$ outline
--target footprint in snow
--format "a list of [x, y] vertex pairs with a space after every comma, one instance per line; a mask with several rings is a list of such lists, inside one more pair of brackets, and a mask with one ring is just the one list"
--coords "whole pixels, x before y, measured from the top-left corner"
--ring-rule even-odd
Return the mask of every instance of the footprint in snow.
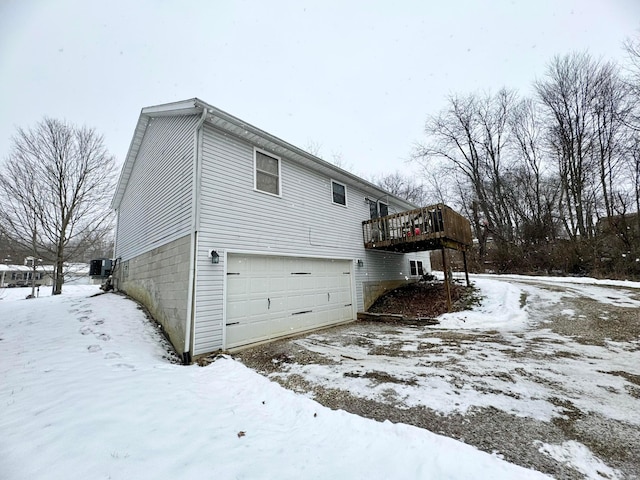
[[81, 322], [84, 322], [90, 319], [89, 318], [88, 316], [82, 316], [77, 319]]
[[101, 350], [101, 347], [98, 345], [91, 345], [87, 348], [89, 350], [87, 351], [94, 353], [92, 352], [97, 352]]
[[133, 371], [135, 371], [135, 366], [129, 364], [119, 363], [120, 364], [116, 364], [113, 366], [119, 369], [123, 369]]
[[93, 332], [90, 327], [86, 326], [85, 326], [81, 328], [80, 328], [79, 332], [83, 335], [87, 335]]
[[106, 359], [111, 359], [120, 358], [121, 356], [119, 353], [115, 352], [109, 352], [104, 355], [105, 360]]
[[97, 333], [96, 336], [96, 338], [103, 341], [107, 341], [111, 338], [108, 334], [104, 333]]
[[97, 320], [92, 323], [97, 326], [98, 325], [100, 325], [104, 324], [104, 320]]

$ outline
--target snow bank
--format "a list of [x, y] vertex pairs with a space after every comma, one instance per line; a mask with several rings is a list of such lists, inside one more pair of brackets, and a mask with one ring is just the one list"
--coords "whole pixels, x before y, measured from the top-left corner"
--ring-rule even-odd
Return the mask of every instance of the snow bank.
[[473, 283], [475, 287], [479, 289], [482, 298], [481, 305], [471, 310], [444, 314], [438, 317], [441, 323], [434, 328], [457, 329], [492, 329], [496, 330], [507, 329], [521, 329], [527, 325], [528, 317], [526, 310], [521, 307], [524, 291], [516, 285], [500, 281], [474, 277]]
[[[640, 308], [640, 301], [631, 298], [625, 293], [602, 287], [621, 287], [631, 289], [640, 289], [640, 282], [595, 279], [587, 277], [551, 277], [516, 275], [475, 274], [470, 276], [474, 286], [479, 289], [482, 300], [481, 305], [472, 310], [445, 314], [438, 317], [441, 323], [435, 328], [457, 329], [518, 330], [526, 327], [529, 321], [528, 310], [526, 306], [526, 297], [532, 291], [529, 284], [556, 284], [564, 289], [560, 292], [541, 292], [539, 288], [534, 290], [542, 301], [549, 303], [559, 303], [562, 298], [586, 296], [598, 302], [623, 307]], [[436, 276], [443, 278], [442, 272], [435, 272]]]
[[489, 279], [493, 278], [505, 280], [528, 281], [533, 281], [543, 283], [557, 283], [568, 284], [591, 285], [614, 286], [618, 287], [633, 288], [637, 289], [640, 288], [640, 282], [629, 281], [625, 280], [599, 279], [588, 277], [565, 277], [543, 276], [520, 275], [512, 274], [473, 274], [472, 278], [485, 278]]

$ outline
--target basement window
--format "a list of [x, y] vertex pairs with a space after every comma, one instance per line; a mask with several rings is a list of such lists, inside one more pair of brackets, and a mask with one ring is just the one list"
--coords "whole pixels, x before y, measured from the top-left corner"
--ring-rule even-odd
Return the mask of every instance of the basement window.
[[281, 159], [278, 157], [256, 148], [254, 151], [254, 186], [255, 190], [271, 194], [276, 196], [280, 196], [281, 186]]
[[411, 260], [410, 262], [410, 266], [411, 276], [420, 276], [424, 275], [423, 265], [423, 261], [419, 261]]
[[345, 185], [332, 180], [331, 182], [332, 188], [332, 202], [339, 205], [346, 206], [346, 187]]

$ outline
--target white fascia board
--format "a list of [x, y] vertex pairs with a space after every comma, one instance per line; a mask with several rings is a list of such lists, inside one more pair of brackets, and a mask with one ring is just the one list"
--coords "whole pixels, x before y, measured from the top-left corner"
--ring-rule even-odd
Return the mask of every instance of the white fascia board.
[[114, 211], [118, 209], [128, 182], [134, 163], [148, 124], [149, 122], [149, 117], [144, 115], [141, 113], [135, 129], [133, 137], [131, 141], [130, 146], [119, 177], [115, 193], [111, 203], [111, 207]]
[[167, 115], [190, 115], [202, 110], [202, 102], [196, 98], [153, 106], [143, 108], [140, 115], [147, 115], [151, 117]]

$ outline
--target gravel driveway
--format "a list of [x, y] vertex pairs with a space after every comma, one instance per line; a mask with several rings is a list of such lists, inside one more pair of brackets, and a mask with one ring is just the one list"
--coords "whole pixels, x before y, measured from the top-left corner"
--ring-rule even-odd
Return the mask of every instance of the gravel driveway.
[[257, 347], [235, 354], [236, 358], [286, 387], [311, 396], [325, 406], [382, 421], [403, 422], [463, 441], [514, 463], [564, 479], [599, 478], [640, 478], [640, 290], [624, 288], [524, 280], [507, 280], [521, 290], [520, 307], [526, 314], [526, 323], [497, 329], [425, 327], [359, 322]]

